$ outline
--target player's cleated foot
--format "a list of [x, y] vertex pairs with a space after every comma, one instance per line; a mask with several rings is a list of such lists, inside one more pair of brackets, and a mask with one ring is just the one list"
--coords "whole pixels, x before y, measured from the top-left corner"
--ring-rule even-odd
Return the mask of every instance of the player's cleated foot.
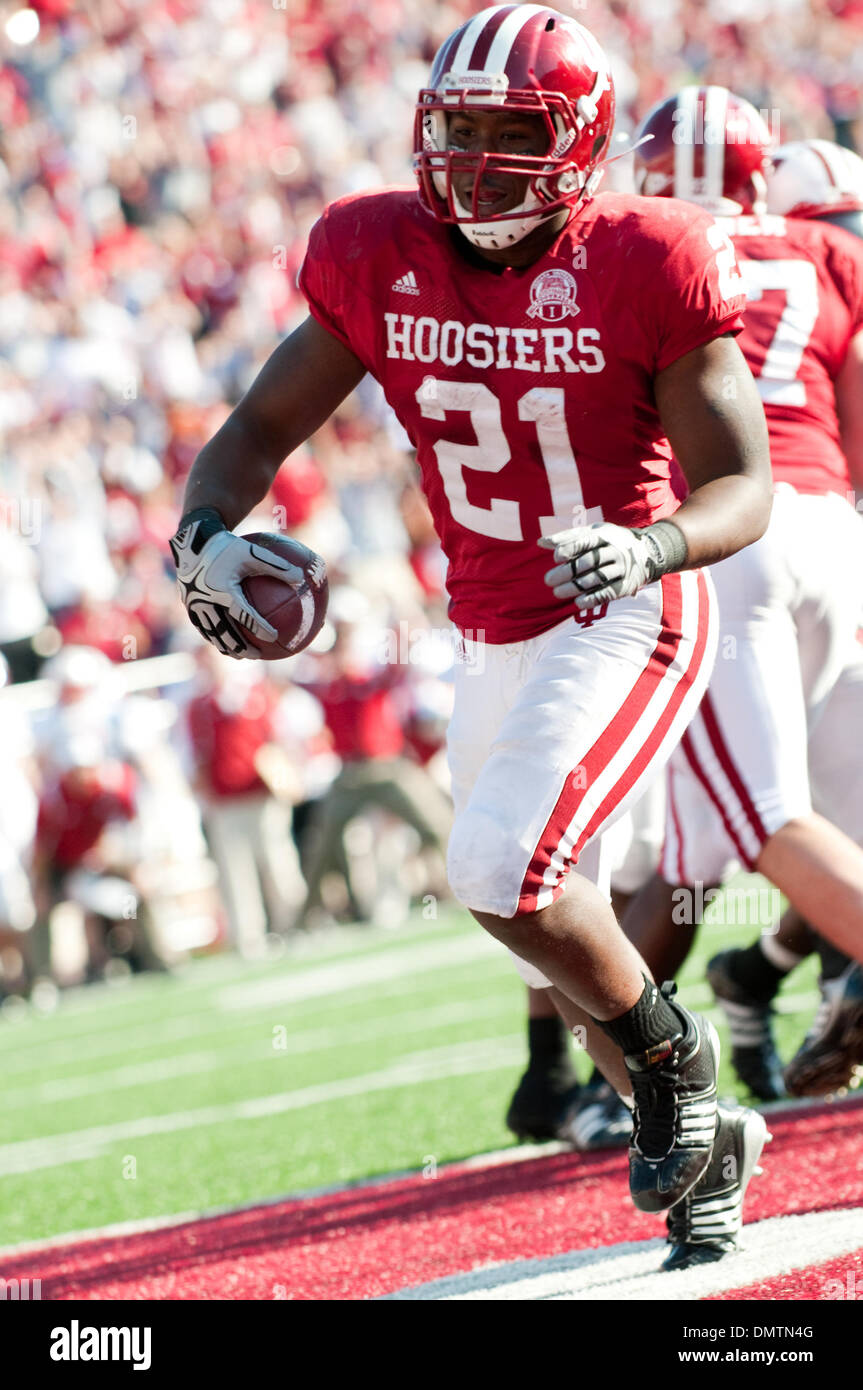
[[522, 1141], [543, 1141], [556, 1139], [578, 1100], [581, 1090], [573, 1071], [568, 1067], [529, 1067], [522, 1077], [512, 1098], [505, 1119], [506, 1126]]
[[669, 1271], [684, 1270], [699, 1264], [712, 1263], [737, 1250], [746, 1187], [755, 1171], [764, 1144], [771, 1138], [763, 1117], [754, 1110], [720, 1101], [714, 1147], [708, 1167], [703, 1177], [683, 1200], [672, 1207], [666, 1218], [668, 1244], [671, 1248], [660, 1268]]
[[[717, 1110], [716, 1079], [719, 1061], [719, 1041], [713, 1025], [705, 1018], [675, 1004], [671, 1005], [680, 1018], [680, 1032], [640, 1054], [626, 1055], [625, 1061], [632, 1085], [635, 1105], [634, 1128], [629, 1150], [631, 1198], [638, 1209], [648, 1212], [662, 1212], [680, 1201], [704, 1175], [713, 1147]], [[677, 986], [664, 983], [662, 993], [669, 1002]]]
[[632, 1134], [633, 1120], [631, 1112], [608, 1082], [602, 1081], [585, 1087], [571, 1118], [560, 1130], [560, 1137], [573, 1144], [574, 1148], [582, 1152], [611, 1147], [626, 1147]]
[[812, 1025], [801, 1047], [785, 1069], [785, 1084], [790, 1095], [797, 1096], [816, 1096], [830, 1093], [857, 1081], [863, 1071], [863, 968], [853, 961], [837, 979], [821, 982], [822, 1000]]
[[731, 959], [740, 952], [727, 950], [713, 957], [707, 965], [707, 979], [728, 1022], [732, 1046], [731, 1060], [738, 1077], [754, 1096], [765, 1101], [778, 1099], [785, 1095], [781, 1061], [777, 1052], [772, 1031], [773, 1008], [770, 1002], [757, 999], [738, 983], [731, 973]]

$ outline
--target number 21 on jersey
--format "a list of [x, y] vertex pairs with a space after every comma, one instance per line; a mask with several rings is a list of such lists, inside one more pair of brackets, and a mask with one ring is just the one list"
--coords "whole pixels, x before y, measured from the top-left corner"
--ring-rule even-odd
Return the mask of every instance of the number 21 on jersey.
[[[491, 473], [501, 472], [511, 460], [511, 450], [503, 429], [500, 404], [493, 392], [483, 383], [440, 380], [428, 376], [415, 394], [423, 417], [443, 421], [448, 411], [468, 412], [477, 443], [473, 445], [442, 440], [435, 444], [435, 453], [453, 518], [470, 530], [494, 539], [518, 542], [524, 539], [518, 500], [495, 498], [485, 508], [469, 502], [464, 468]], [[600, 507], [585, 508], [581, 483], [565, 420], [565, 394], [561, 387], [534, 387], [517, 400], [518, 419], [535, 424], [539, 447], [549, 486], [553, 515], [539, 518], [540, 535], [552, 534], [558, 529], [603, 520]]]

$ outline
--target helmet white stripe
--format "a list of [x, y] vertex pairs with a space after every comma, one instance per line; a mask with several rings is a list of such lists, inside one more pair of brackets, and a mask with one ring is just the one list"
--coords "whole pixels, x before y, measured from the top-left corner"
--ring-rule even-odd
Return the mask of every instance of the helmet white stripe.
[[496, 33], [484, 66], [487, 71], [495, 72], [504, 70], [514, 43], [520, 32], [535, 16], [543, 13], [543, 6], [525, 4], [519, 6], [506, 19]]
[[728, 90], [718, 86], [708, 86], [705, 90], [704, 131], [704, 159], [703, 163], [704, 193], [708, 198], [718, 200], [723, 197], [724, 187], [725, 144], [728, 101]]
[[820, 158], [826, 169], [831, 183], [834, 187], [843, 188], [846, 182], [842, 174], [846, 172], [844, 167], [847, 163], [840, 148], [826, 141], [812, 139], [808, 143], [811, 150]]
[[484, 10], [475, 16], [465, 29], [459, 44], [447, 66], [450, 72], [462, 73], [467, 70], [473, 50], [485, 26], [489, 22], [491, 10]]
[[694, 188], [694, 144], [696, 132], [697, 101], [701, 89], [696, 86], [685, 87], [679, 94], [678, 103], [674, 115], [676, 117], [673, 135], [674, 145], [674, 195], [684, 200], [692, 200]]

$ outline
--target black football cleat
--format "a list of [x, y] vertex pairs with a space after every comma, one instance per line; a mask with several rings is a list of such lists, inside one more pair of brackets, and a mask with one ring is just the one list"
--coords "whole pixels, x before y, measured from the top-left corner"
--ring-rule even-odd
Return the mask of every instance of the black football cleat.
[[739, 953], [735, 950], [727, 950], [713, 957], [708, 963], [706, 977], [727, 1020], [732, 1043], [731, 1062], [737, 1076], [755, 1097], [765, 1101], [781, 1099], [786, 1093], [781, 1064], [772, 1033], [773, 1008], [770, 1002], [757, 999], [735, 980], [730, 971], [730, 959]]
[[830, 1093], [858, 1082], [863, 1073], [863, 968], [852, 961], [846, 970], [835, 979], [821, 982], [821, 1003], [812, 1025], [801, 1047], [785, 1069], [785, 1082], [788, 1093], [794, 1096], [818, 1096]]
[[632, 1135], [633, 1119], [631, 1112], [608, 1082], [602, 1080], [583, 1088], [580, 1098], [570, 1118], [560, 1131], [560, 1137], [571, 1143], [577, 1151], [586, 1152], [604, 1148], [621, 1148], [627, 1145]]
[[771, 1137], [762, 1116], [754, 1110], [720, 1101], [713, 1153], [704, 1176], [682, 1201], [673, 1206], [666, 1217], [667, 1239], [670, 1249], [661, 1267], [664, 1271], [682, 1271], [701, 1264], [712, 1263], [739, 1249], [738, 1239], [742, 1224], [742, 1207], [748, 1183], [755, 1172], [763, 1146]]
[[[625, 1062], [631, 1081], [635, 1106], [633, 1134], [629, 1149], [631, 1197], [638, 1210], [661, 1213], [683, 1199], [702, 1177], [710, 1161], [716, 1126], [717, 1106], [716, 1079], [719, 1061], [719, 1039], [710, 1021], [675, 1004], [671, 1005], [680, 1018], [680, 1032], [642, 1053], [625, 1056]], [[669, 1002], [676, 987], [665, 983], [661, 991]]]
[[524, 1073], [512, 1098], [504, 1122], [520, 1141], [539, 1142], [558, 1139], [562, 1128], [577, 1102], [581, 1089], [572, 1069], [568, 1066], [531, 1067]]

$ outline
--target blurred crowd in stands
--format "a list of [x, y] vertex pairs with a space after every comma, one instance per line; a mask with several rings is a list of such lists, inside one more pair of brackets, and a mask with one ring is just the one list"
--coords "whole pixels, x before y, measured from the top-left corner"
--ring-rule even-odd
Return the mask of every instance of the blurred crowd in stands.
[[[409, 180], [413, 105], [438, 42], [482, 0], [73, 0], [32, 0], [30, 7], [0, 3], [0, 677], [0, 948], [0, 994], [171, 964], [189, 950], [228, 944], [251, 956], [284, 933], [338, 917], [397, 921], [410, 900], [433, 903], [445, 890], [441, 858], [448, 818], [444, 742], [455, 650], [447, 628], [443, 561], [417, 483], [409, 444], [370, 380], [279, 473], [270, 495], [241, 528], [287, 531], [326, 556], [331, 576], [331, 618], [311, 652], [287, 663], [233, 663], [202, 647], [177, 600], [168, 549], [188, 468], [279, 341], [305, 314], [295, 280], [309, 229], [325, 201], [367, 186]], [[860, 149], [863, 81], [863, 0], [577, 0], [557, 5], [591, 27], [613, 59], [620, 129], [629, 130], [652, 103], [689, 79], [726, 83], [767, 113], [777, 139], [824, 135]]]

